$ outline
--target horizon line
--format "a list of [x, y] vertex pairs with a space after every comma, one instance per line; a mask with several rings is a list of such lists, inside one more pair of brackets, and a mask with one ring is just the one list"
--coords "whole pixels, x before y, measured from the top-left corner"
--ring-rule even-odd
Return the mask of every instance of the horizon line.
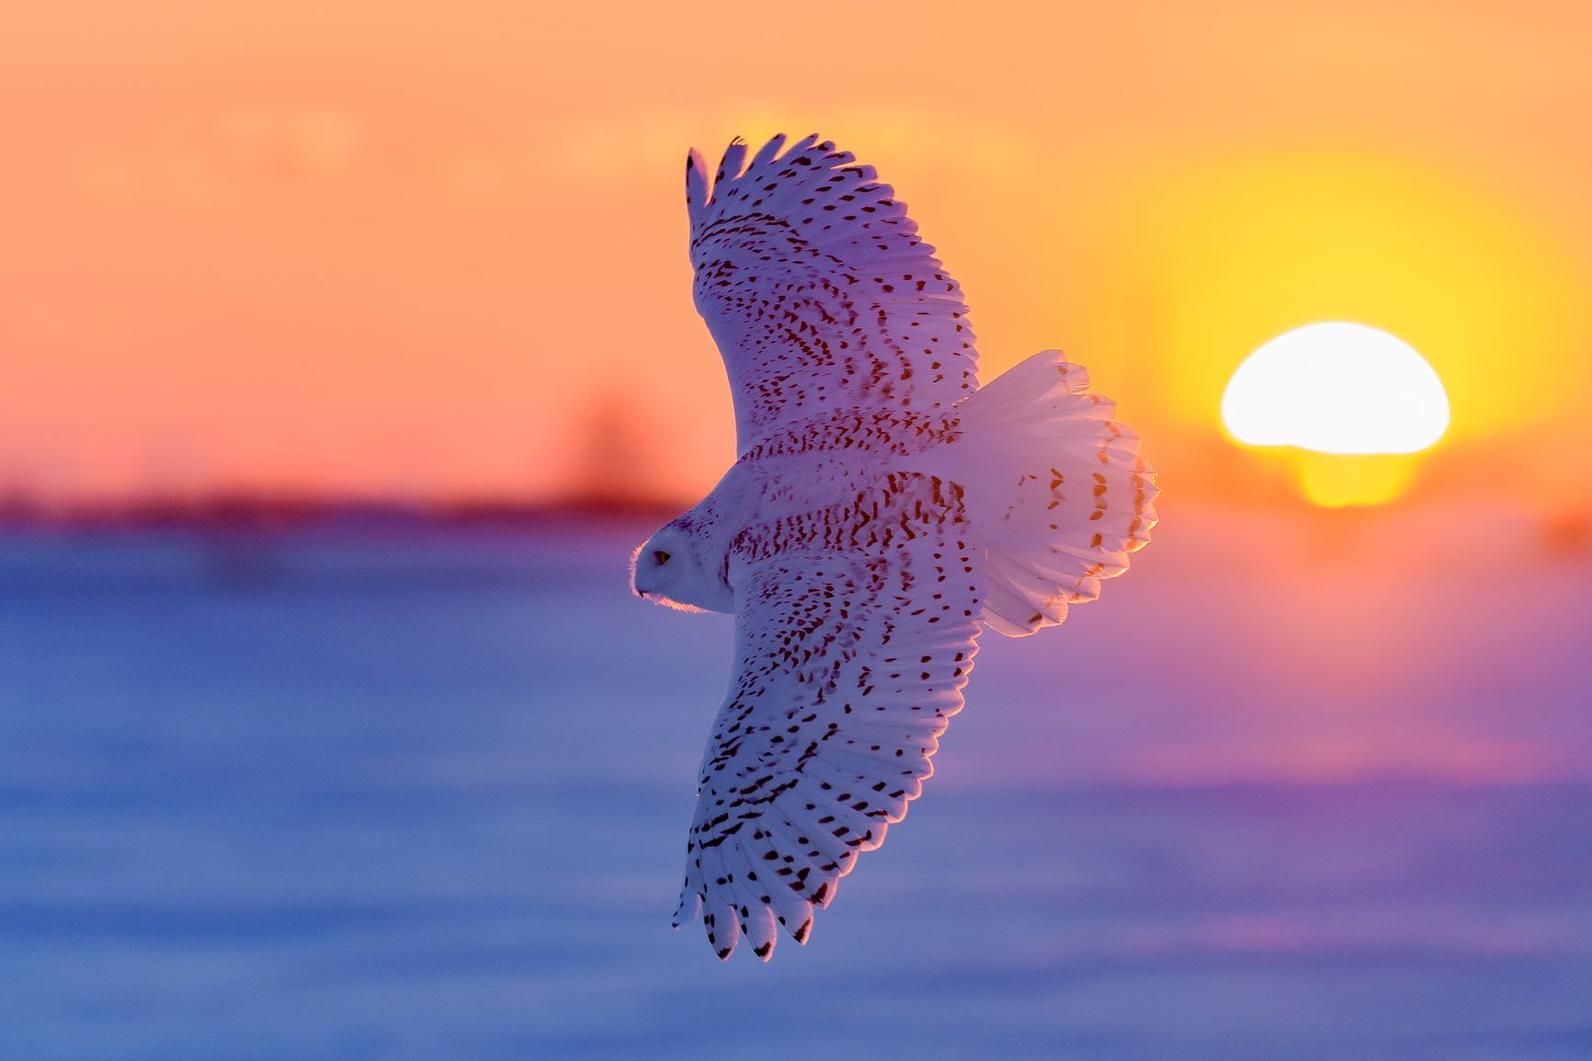
[[35, 528], [192, 527], [215, 529], [230, 527], [282, 527], [357, 522], [526, 525], [575, 518], [582, 519], [674, 515], [690, 505], [664, 496], [627, 495], [603, 492], [573, 492], [548, 496], [484, 493], [439, 497], [353, 492], [227, 488], [188, 492], [153, 491], [127, 495], [88, 495], [53, 498], [18, 490], [0, 493], [0, 528]]

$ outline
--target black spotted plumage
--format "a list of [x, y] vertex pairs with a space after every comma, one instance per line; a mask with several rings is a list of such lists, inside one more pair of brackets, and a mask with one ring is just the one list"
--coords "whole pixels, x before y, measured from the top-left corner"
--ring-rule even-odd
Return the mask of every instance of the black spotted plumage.
[[[812, 906], [828, 906], [859, 853], [877, 848], [932, 772], [931, 758], [950, 717], [960, 710], [974, 655], [981, 602], [965, 507], [956, 489], [922, 474], [888, 474], [873, 489], [806, 516], [750, 525], [736, 537], [731, 553], [731, 578], [738, 585], [737, 646], [732, 689], [715, 722], [699, 777], [698, 808], [688, 841], [686, 882], [678, 921], [703, 907], [714, 916], [708, 935], [718, 950], [747, 933], [757, 947], [772, 946], [774, 923], [808, 932]], [[746, 879], [743, 856], [754, 872], [761, 863], [766, 889]], [[742, 905], [763, 907], [755, 917], [735, 916]]]
[[687, 172], [695, 301], [723, 353], [737, 400], [737, 426], [742, 448], [791, 422], [833, 410], [881, 406], [920, 412], [950, 407], [977, 387], [977, 354], [958, 283], [946, 273], [891, 188], [848, 153], [810, 135], [781, 153], [784, 137], [775, 137], [741, 170], [746, 147], [732, 143], [710, 186], [703, 163], [693, 155]]
[[759, 958], [770, 958], [781, 930], [805, 944], [815, 910], [829, 905], [861, 853], [876, 849], [921, 791], [950, 718], [961, 709], [982, 626], [1016, 637], [1062, 621], [1069, 604], [1094, 599], [1101, 580], [1121, 573], [1155, 524], [1153, 471], [1138, 457], [1136, 436], [1112, 419], [1114, 406], [1087, 391], [1087, 373], [1054, 351], [1040, 352], [980, 390], [974, 341], [960, 293], [887, 185], [850, 155], [812, 135], [787, 148], [778, 136], [748, 161], [745, 144], [732, 143], [713, 179], [694, 152], [686, 170], [696, 302], [723, 354], [735, 401], [739, 458], [709, 496], [637, 549], [633, 588], [652, 600], [737, 614], [732, 685], [714, 721], [700, 768], [677, 925], [700, 913], [714, 952], [727, 958], [744, 935]]

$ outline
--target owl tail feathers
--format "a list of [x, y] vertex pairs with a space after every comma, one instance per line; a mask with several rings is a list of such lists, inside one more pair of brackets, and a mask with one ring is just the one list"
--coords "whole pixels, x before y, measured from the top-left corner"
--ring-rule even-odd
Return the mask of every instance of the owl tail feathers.
[[973, 394], [960, 406], [966, 505], [983, 551], [986, 582], [983, 622], [1007, 636], [1025, 636], [1065, 620], [1068, 604], [1087, 602], [1099, 595], [1100, 581], [1126, 571], [1131, 553], [1146, 545], [1157, 519], [1155, 473], [1138, 454], [1138, 435], [1113, 420], [1114, 402], [1088, 392], [1088, 372], [1053, 349], [1033, 355]]

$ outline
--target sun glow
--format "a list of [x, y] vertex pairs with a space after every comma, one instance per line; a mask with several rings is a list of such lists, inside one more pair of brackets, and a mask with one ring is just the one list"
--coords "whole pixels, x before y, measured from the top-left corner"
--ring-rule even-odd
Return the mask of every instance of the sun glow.
[[1383, 331], [1357, 323], [1329, 322], [1298, 327], [1262, 345], [1234, 372], [1222, 399], [1222, 420], [1235, 438], [1251, 445], [1291, 445], [1318, 452], [1344, 454], [1392, 454], [1417, 452], [1431, 446], [1445, 433], [1449, 419], [1448, 399], [1436, 372], [1410, 345]]
[[1447, 430], [1450, 412], [1447, 395], [1437, 373], [1413, 347], [1389, 333], [1365, 325], [1345, 322], [1323, 322], [1296, 328], [1263, 344], [1236, 369], [1220, 403], [1223, 423], [1236, 441], [1256, 447], [1293, 447], [1295, 470], [1302, 489], [1312, 501], [1329, 506], [1379, 504], [1396, 498], [1410, 484], [1416, 464], [1412, 456], [1434, 445]]

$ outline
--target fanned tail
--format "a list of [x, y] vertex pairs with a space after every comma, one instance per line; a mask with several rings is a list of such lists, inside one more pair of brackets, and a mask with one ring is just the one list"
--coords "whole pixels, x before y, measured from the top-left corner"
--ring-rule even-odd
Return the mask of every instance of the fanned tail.
[[1088, 392], [1088, 373], [1057, 350], [1036, 353], [973, 394], [960, 406], [963, 448], [971, 471], [965, 477], [968, 512], [986, 555], [987, 578], [983, 622], [1007, 636], [1024, 636], [1065, 620], [1068, 605], [1093, 600], [1100, 592], [1100, 581], [1126, 571], [1131, 553], [1144, 546], [1157, 519], [1155, 473], [1138, 454], [1138, 435], [1112, 419], [1116, 408], [1110, 400]]

